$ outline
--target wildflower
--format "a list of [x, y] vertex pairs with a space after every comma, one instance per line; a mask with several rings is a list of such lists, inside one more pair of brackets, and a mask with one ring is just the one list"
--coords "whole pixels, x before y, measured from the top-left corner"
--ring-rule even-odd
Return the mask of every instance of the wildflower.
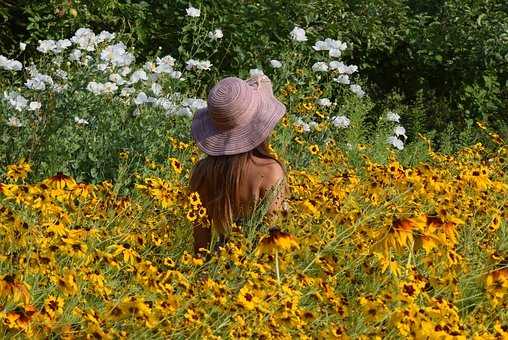
[[260, 69], [256, 68], [254, 69], [250, 69], [249, 73], [250, 75], [250, 77], [256, 77], [254, 76], [264, 75], [264, 72]]
[[23, 67], [20, 61], [14, 60], [9, 59], [2, 55], [0, 55], [0, 68], [2, 68], [9, 71], [20, 71]]
[[266, 253], [270, 253], [274, 250], [278, 250], [280, 251], [285, 250], [289, 250], [293, 248], [299, 248], [298, 244], [295, 238], [291, 234], [284, 232], [277, 228], [270, 228], [268, 236], [264, 236], [260, 241], [257, 252], [259, 254]]
[[209, 60], [201, 61], [192, 59], [188, 59], [190, 60], [186, 61], [186, 69], [189, 70], [195, 69], [202, 70], [209, 70], [212, 65]]
[[351, 84], [350, 87], [351, 91], [357, 95], [358, 97], [362, 97], [366, 94], [365, 93], [362, 89], [360, 85], [355, 84]]
[[38, 51], [45, 54], [56, 49], [57, 46], [55, 41], [53, 40], [40, 40], [38, 45], [37, 50]]
[[195, 221], [197, 218], [198, 217], [197, 213], [193, 210], [189, 210], [186, 215], [187, 220], [189, 220], [191, 222]]
[[319, 153], [319, 146], [315, 144], [308, 146], [308, 148], [309, 152], [313, 155], [315, 155]]
[[75, 123], [79, 125], [87, 125], [90, 123], [85, 119], [81, 118], [77, 116], [75, 116], [74, 119]]
[[30, 171], [31, 171], [31, 167], [29, 163], [28, 163], [24, 161], [26, 160], [22, 159], [16, 164], [14, 164], [7, 166], [7, 174], [6, 172], [7, 177], [14, 181], [21, 180], [25, 179]]
[[145, 93], [141, 91], [138, 94], [134, 100], [134, 102], [136, 105], [140, 105], [145, 103], [149, 101], [148, 97]]
[[[102, 50], [100, 55], [100, 59], [118, 67], [124, 67], [129, 65], [134, 62], [135, 59], [133, 54], [126, 51], [126, 45], [120, 42], [116, 44], [107, 46], [106, 48]], [[127, 74], [123, 74], [124, 76]]]
[[9, 126], [18, 128], [23, 126], [22, 122], [15, 116], [10, 116], [6, 123]]
[[290, 31], [290, 35], [291, 39], [300, 42], [307, 41], [305, 30], [301, 28], [295, 26], [291, 32]]
[[36, 101], [31, 101], [29, 105], [28, 110], [33, 111], [39, 110], [40, 109], [42, 105], [41, 103]]
[[200, 198], [199, 193], [195, 192], [192, 192], [189, 197], [189, 202], [190, 200], [191, 205], [195, 207], [202, 204]]
[[61, 289], [64, 294], [69, 295], [73, 295], [77, 293], [78, 291], [78, 286], [76, 282], [76, 278], [74, 273], [69, 270], [65, 270], [64, 275], [61, 277], [57, 277], [53, 278], [53, 280], [57, 286]]
[[96, 43], [101, 43], [105, 41], [110, 41], [114, 39], [116, 35], [115, 33], [112, 33], [102, 30], [99, 35], [96, 36]]
[[316, 102], [319, 106], [326, 107], [332, 106], [330, 105], [332, 104], [331, 101], [327, 98], [321, 98], [316, 101]]
[[30, 301], [30, 294], [28, 290], [28, 286], [26, 283], [19, 281], [14, 275], [8, 274], [4, 275], [2, 279], [0, 279], [0, 296], [7, 298], [15, 302], [22, 302], [26, 304]]
[[182, 167], [181, 162], [174, 158], [170, 158], [171, 164], [172, 167], [174, 171], [178, 174], [180, 174], [182, 171]]
[[401, 136], [405, 136], [403, 137], [407, 138], [405, 134], [406, 132], [405, 128], [401, 126], [397, 126], [394, 128], [394, 132], [395, 136], [399, 137]]
[[146, 72], [143, 70], [137, 70], [131, 74], [130, 80], [129, 84], [134, 84], [142, 80], [144, 81], [148, 79]]
[[254, 310], [261, 302], [260, 298], [256, 295], [255, 294], [251, 288], [246, 285], [245, 286], [241, 288], [238, 294], [237, 299], [237, 303], [241, 306], [247, 310]]
[[398, 114], [391, 111], [388, 111], [386, 115], [386, 119], [389, 121], [397, 122], [398, 124], [400, 117]]
[[346, 128], [350, 126], [350, 120], [345, 116], [335, 116], [331, 118], [331, 120], [332, 124], [336, 127], [342, 128]]
[[190, 6], [186, 9], [187, 16], [194, 17], [199, 17], [200, 15], [200, 10], [196, 8], [195, 9], [192, 5], [188, 5]]
[[70, 40], [80, 48], [80, 49], [88, 51], [93, 51], [95, 50], [96, 42], [96, 37], [93, 31], [87, 28], [79, 28], [75, 33], [73, 37]]
[[56, 316], [63, 314], [64, 300], [62, 297], [56, 297], [52, 295], [49, 295], [44, 301], [42, 312], [46, 314], [51, 318], [53, 318]]
[[334, 81], [340, 84], [350, 85], [350, 80], [348, 75], [344, 74], [345, 75], [339, 75], [338, 77], [331, 79]]
[[312, 70], [315, 72], [324, 72], [328, 71], [328, 65], [324, 62], [317, 62], [312, 65]]
[[395, 136], [391, 136], [389, 137], [388, 138], [388, 143], [395, 147], [396, 148], [400, 150], [404, 149], [404, 145], [403, 141], [399, 139]]
[[208, 37], [212, 40], [217, 40], [223, 38], [223, 33], [221, 29], [215, 29], [214, 31], [210, 31], [208, 34]]
[[278, 68], [282, 67], [282, 63], [278, 60], [272, 59], [271, 61], [270, 59], [270, 64], [272, 68]]
[[19, 46], [20, 51], [25, 51], [27, 44], [22, 42], [21, 43], [20, 41]]

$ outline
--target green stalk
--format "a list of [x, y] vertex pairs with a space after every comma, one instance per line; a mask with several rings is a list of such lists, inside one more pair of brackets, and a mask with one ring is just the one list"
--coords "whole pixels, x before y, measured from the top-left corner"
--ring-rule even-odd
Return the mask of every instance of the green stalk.
[[275, 262], [276, 272], [278, 284], [280, 284], [280, 276], [279, 267], [278, 254], [278, 250], [275, 250]]

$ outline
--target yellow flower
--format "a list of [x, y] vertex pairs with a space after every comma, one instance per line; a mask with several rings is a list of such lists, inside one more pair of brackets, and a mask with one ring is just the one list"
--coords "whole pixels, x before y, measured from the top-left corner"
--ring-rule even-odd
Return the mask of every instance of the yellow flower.
[[260, 241], [257, 251], [257, 255], [264, 253], [270, 253], [274, 250], [289, 250], [293, 248], [299, 248], [298, 242], [296, 240], [292, 235], [286, 232], [281, 231], [277, 228], [270, 228], [268, 236], [264, 236]]
[[30, 171], [31, 171], [31, 166], [23, 159], [21, 159], [18, 163], [10, 165], [7, 166], [7, 172], [6, 174], [8, 178], [14, 181], [21, 180], [25, 179]]
[[175, 158], [169, 158], [172, 167], [174, 171], [178, 174], [180, 174], [182, 171], [182, 165], [180, 161]]
[[193, 207], [195, 207], [202, 204], [200, 197], [198, 192], [192, 192], [189, 197], [190, 202]]
[[308, 147], [309, 152], [314, 155], [318, 154], [319, 152], [319, 146], [315, 144], [313, 144]]

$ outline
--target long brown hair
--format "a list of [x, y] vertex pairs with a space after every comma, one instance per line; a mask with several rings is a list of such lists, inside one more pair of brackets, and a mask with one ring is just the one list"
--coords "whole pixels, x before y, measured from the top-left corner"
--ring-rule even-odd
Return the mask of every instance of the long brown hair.
[[240, 205], [240, 186], [244, 177], [246, 168], [253, 159], [253, 157], [266, 158], [272, 159], [279, 163], [284, 169], [283, 164], [269, 151], [267, 139], [253, 150], [240, 154], [220, 156], [208, 156], [198, 162], [191, 173], [190, 184], [190, 189], [199, 193], [204, 206], [207, 210], [208, 217], [214, 229], [221, 234], [229, 232], [230, 227], [234, 219], [240, 212], [242, 208]]

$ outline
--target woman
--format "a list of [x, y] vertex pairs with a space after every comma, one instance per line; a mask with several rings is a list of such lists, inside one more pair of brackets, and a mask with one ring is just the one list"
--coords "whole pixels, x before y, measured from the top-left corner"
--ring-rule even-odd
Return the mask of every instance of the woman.
[[233, 221], [249, 216], [267, 194], [273, 192], [267, 212], [272, 217], [282, 210], [285, 186], [284, 182], [285, 172], [281, 163], [268, 152], [267, 139], [273, 128], [286, 112], [285, 106], [273, 96], [271, 80], [265, 75], [251, 78], [246, 81], [235, 77], [227, 77], [218, 82], [209, 92], [206, 108], [197, 111], [193, 119], [191, 131], [198, 147], [207, 154], [206, 158], [200, 160], [193, 170], [190, 181], [190, 189], [199, 193], [208, 215], [211, 226], [196, 224], [194, 228], [194, 251], [209, 247], [213, 230], [223, 237], [229, 232]]

